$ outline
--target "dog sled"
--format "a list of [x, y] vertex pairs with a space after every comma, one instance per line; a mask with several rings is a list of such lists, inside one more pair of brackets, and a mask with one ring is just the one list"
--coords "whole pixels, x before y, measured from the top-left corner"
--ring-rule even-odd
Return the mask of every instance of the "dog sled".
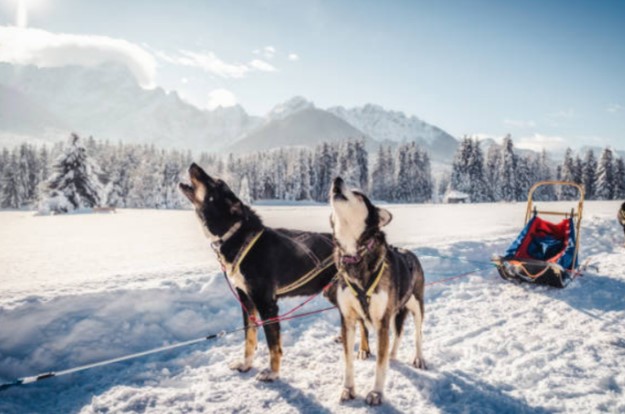
[[[511, 281], [543, 284], [563, 288], [580, 272], [578, 261], [580, 227], [582, 218], [584, 195], [584, 187], [574, 182], [554, 181], [541, 181], [532, 186], [528, 194], [527, 208], [525, 220], [525, 226], [519, 235], [508, 248], [503, 256], [494, 256], [492, 260], [502, 278]], [[576, 188], [578, 192], [577, 205], [568, 212], [547, 211], [537, 210], [533, 200], [534, 193], [539, 187], [552, 185], [570, 186]], [[558, 223], [554, 223], [543, 219], [540, 215], [563, 216], [563, 220]]]

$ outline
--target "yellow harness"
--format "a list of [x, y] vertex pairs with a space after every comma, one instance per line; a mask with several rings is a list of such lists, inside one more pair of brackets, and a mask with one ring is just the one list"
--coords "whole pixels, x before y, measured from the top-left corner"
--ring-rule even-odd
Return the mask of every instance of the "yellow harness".
[[[387, 267], [386, 255], [387, 254], [383, 253], [377, 263], [376, 268], [380, 267], [377, 273], [370, 286], [365, 290], [363, 289], [361, 290], [353, 286], [349, 279], [347, 272], [342, 268], [340, 271], [347, 286], [355, 297], [360, 301], [364, 311], [367, 312], [364, 308], [365, 303], [368, 304], [375, 289], [379, 283], [384, 272]], [[366, 302], [363, 304], [363, 298]]]
[[[316, 277], [334, 264], [332, 255], [330, 255], [317, 266], [292, 283], [276, 290], [277, 295], [283, 295], [299, 288], [310, 282]], [[230, 273], [234, 275], [238, 273], [241, 264], [264, 232], [264, 228], [250, 240], [235, 258], [232, 264]], [[223, 270], [226, 270], [226, 261], [216, 248], [215, 251]]]

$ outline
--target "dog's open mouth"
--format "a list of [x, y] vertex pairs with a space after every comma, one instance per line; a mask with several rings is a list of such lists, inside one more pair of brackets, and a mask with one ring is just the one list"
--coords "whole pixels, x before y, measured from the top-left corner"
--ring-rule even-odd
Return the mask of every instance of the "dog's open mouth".
[[340, 191], [338, 192], [334, 192], [333, 195], [333, 200], [336, 201], [348, 201], [347, 197], [342, 193]]
[[347, 201], [347, 197], [343, 194], [344, 182], [340, 177], [336, 177], [333, 183], [331, 190], [332, 198], [335, 201]]
[[180, 182], [179, 185], [182, 190], [185, 191], [193, 192], [194, 190], [193, 186], [186, 183]]

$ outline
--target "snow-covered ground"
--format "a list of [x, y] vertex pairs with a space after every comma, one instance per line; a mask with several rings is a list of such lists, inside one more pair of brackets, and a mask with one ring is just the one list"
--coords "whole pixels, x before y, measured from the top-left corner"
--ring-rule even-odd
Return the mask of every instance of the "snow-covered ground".
[[[373, 381], [374, 359], [356, 362], [357, 400], [340, 406], [338, 401], [342, 372], [341, 347], [332, 340], [339, 329], [336, 311], [283, 324], [284, 356], [281, 380], [271, 384], [259, 383], [253, 378], [269, 357], [262, 337], [255, 366], [251, 373], [241, 374], [229, 370], [226, 363], [242, 355], [242, 333], [182, 349], [10, 389], [0, 392], [0, 413], [55, 412], [278, 412], [442, 412], [446, 413], [573, 412], [625, 412], [625, 262], [622, 231], [614, 219], [619, 202], [587, 202], [582, 233], [582, 259], [590, 258], [591, 270], [563, 290], [503, 282], [491, 268], [462, 279], [426, 287], [424, 350], [430, 370], [417, 372], [409, 364], [413, 349], [410, 323], [396, 362], [391, 363], [384, 406], [375, 410], [367, 408], [363, 399]], [[0, 381], [79, 365], [239, 327], [241, 317], [235, 301], [230, 297], [211, 251], [191, 211], [120, 210], [117, 214], [37, 217], [28, 212], [0, 212]], [[524, 203], [509, 204], [388, 206], [395, 216], [387, 232], [392, 243], [412, 249], [422, 258], [429, 282], [473, 269], [482, 264], [431, 257], [441, 255], [486, 262], [492, 253], [502, 253], [523, 225]], [[257, 209], [268, 225], [328, 231], [329, 206], [264, 206]], [[280, 309], [287, 310], [302, 299], [283, 301]], [[328, 305], [322, 298], [312, 303], [309, 309]], [[557, 202], [548, 209], [566, 209], [566, 205]]]

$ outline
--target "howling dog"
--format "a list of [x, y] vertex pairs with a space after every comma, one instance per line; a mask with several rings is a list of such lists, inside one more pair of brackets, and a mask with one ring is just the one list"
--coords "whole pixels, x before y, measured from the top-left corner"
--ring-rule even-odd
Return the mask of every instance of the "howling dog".
[[[353, 362], [354, 334], [355, 323], [361, 318], [376, 331], [378, 341], [375, 380], [373, 390], [368, 393], [365, 401], [370, 405], [381, 405], [389, 357], [395, 360], [403, 329], [403, 324], [408, 312], [413, 314], [415, 326], [416, 354], [413, 363], [414, 367], [425, 369], [425, 362], [422, 353], [422, 323], [424, 315], [424, 274], [419, 261], [413, 253], [389, 246], [381, 229], [391, 221], [392, 216], [387, 210], [375, 207], [365, 195], [360, 192], [348, 189], [339, 176], [334, 180], [330, 195], [332, 211], [330, 218], [335, 246], [335, 263], [341, 275], [337, 291], [337, 300], [340, 311], [345, 363], [344, 386], [340, 398], [341, 402], [355, 398]], [[390, 328], [394, 327], [395, 339], [389, 356]]]
[[[333, 258], [333, 243], [331, 234], [269, 228], [264, 226], [261, 220], [252, 209], [240, 201], [223, 180], [212, 178], [201, 168], [194, 163], [189, 167], [190, 185], [180, 183], [179, 188], [193, 205], [203, 231], [211, 243], [225, 272], [235, 288], [242, 306], [245, 334], [244, 360], [231, 363], [229, 367], [245, 373], [251, 369], [257, 344], [257, 328], [262, 321], [267, 321], [278, 316], [279, 309], [277, 300], [284, 296], [312, 295], [321, 292], [335, 277], [337, 272]], [[257, 379], [269, 382], [278, 378], [282, 353], [279, 323], [273, 321], [263, 326], [270, 354], [270, 367], [257, 374]], [[369, 351], [366, 331], [362, 329], [361, 354], [368, 355]], [[328, 299], [335, 304], [335, 291], [327, 290]]]

